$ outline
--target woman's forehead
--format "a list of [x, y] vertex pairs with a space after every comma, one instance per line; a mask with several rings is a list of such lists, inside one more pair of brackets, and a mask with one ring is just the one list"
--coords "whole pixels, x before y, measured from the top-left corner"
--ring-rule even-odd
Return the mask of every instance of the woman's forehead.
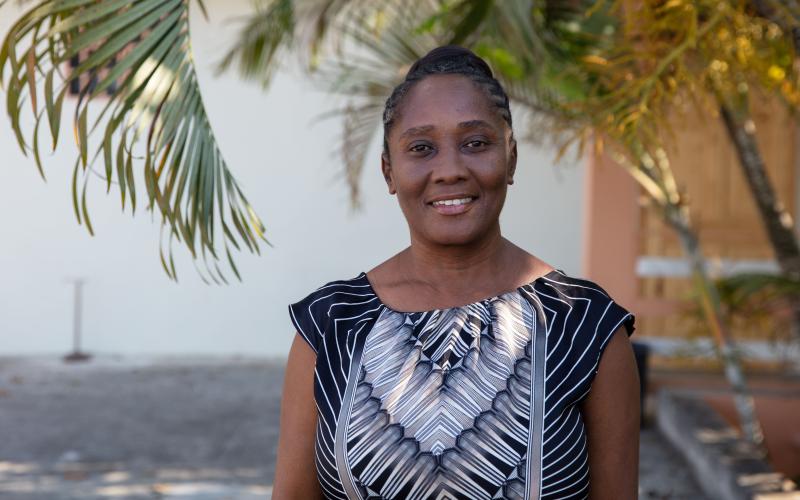
[[432, 75], [425, 78], [412, 87], [401, 106], [397, 129], [404, 136], [409, 129], [436, 128], [444, 126], [463, 129], [481, 127], [495, 128], [502, 127], [503, 120], [495, 110], [488, 96], [473, 82], [466, 75]]

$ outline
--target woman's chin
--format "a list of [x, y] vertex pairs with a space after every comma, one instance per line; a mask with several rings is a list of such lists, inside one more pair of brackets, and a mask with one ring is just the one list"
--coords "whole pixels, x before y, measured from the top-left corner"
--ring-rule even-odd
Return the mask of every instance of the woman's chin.
[[437, 231], [430, 231], [427, 236], [428, 241], [433, 244], [450, 246], [465, 245], [469, 245], [484, 238], [485, 236], [476, 231], [470, 231], [456, 230], [459, 228], [444, 228]]

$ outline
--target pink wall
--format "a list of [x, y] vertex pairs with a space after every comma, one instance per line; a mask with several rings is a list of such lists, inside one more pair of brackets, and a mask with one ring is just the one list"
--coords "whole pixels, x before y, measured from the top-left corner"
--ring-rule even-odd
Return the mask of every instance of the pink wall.
[[623, 305], [631, 308], [637, 301], [637, 283], [635, 269], [638, 251], [639, 208], [637, 202], [640, 193], [637, 184], [625, 170], [617, 165], [606, 155], [589, 154], [585, 183], [584, 225], [582, 265], [584, 277], [598, 283]]
[[638, 185], [629, 174], [606, 155], [591, 155], [588, 160], [585, 181], [585, 191], [582, 266], [583, 275], [588, 279], [597, 282], [619, 303], [641, 317], [648, 316], [662, 316], [673, 313], [680, 307], [681, 301], [659, 298], [640, 297], [636, 268], [641, 237], [638, 233], [640, 208], [638, 204], [640, 193]]

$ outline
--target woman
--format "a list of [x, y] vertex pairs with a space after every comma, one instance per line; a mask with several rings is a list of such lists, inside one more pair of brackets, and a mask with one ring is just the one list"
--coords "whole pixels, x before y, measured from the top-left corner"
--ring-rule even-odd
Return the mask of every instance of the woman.
[[453, 46], [437, 48], [415, 63], [387, 101], [384, 116], [383, 174], [390, 194], [395, 194], [409, 225], [411, 245], [368, 272], [349, 279], [328, 283], [289, 308], [298, 333], [292, 346], [286, 372], [273, 499], [346, 498], [440, 499], [555, 498], [630, 499], [637, 495], [639, 405], [637, 373], [628, 337], [633, 332], [633, 317], [593, 283], [569, 277], [502, 237], [499, 222], [508, 184], [512, 184], [518, 155], [507, 97], [486, 63], [468, 50]]

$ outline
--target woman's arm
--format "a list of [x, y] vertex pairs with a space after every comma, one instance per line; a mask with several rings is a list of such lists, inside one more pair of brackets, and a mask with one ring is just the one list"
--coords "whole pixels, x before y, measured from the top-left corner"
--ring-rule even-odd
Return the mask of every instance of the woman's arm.
[[280, 426], [276, 470], [272, 496], [273, 500], [315, 499], [322, 498], [315, 465], [315, 437], [317, 421], [317, 412], [313, 391], [316, 354], [306, 342], [297, 334], [290, 349], [284, 382], [281, 406]]
[[636, 499], [638, 492], [638, 468], [640, 405], [638, 373], [632, 347], [624, 328], [620, 328], [613, 335], [602, 354], [599, 366], [588, 397], [583, 403], [583, 413], [588, 442], [590, 477], [589, 499], [594, 500], [619, 500]]

